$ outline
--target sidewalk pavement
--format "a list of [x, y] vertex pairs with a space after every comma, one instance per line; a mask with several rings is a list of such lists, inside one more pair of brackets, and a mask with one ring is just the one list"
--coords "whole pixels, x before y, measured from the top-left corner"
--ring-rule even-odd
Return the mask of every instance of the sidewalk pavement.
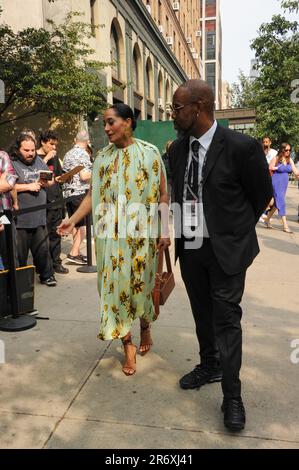
[[[123, 355], [120, 341], [104, 342], [97, 340], [98, 324], [96, 274], [78, 274], [75, 267], [71, 266], [69, 275], [57, 276], [59, 282], [56, 288], [36, 285], [36, 306], [41, 317], [49, 317], [49, 321], [40, 319], [34, 329], [18, 333], [0, 333], [0, 337], [5, 343], [6, 363], [0, 366], [0, 448], [102, 448], [119, 449], [142, 448], [146, 449], [239, 448], [299, 448], [299, 423], [298, 388], [299, 366], [291, 363], [291, 342], [299, 337], [298, 280], [299, 226], [297, 222], [298, 189], [291, 185], [288, 192], [288, 207], [290, 226], [294, 231], [293, 236], [283, 232], [277, 219], [273, 219], [274, 231], [258, 226], [261, 253], [248, 273], [246, 294], [243, 303], [244, 310], [243, 323], [244, 348], [242, 373], [243, 397], [247, 412], [247, 425], [243, 434], [233, 435], [225, 430], [220, 409], [222, 397], [220, 384], [207, 385], [198, 391], [182, 391], [178, 385], [179, 378], [198, 364], [198, 350], [190, 307], [177, 265], [175, 270], [177, 287], [152, 328], [154, 344], [152, 351], [145, 357], [137, 356], [137, 373], [132, 377], [126, 377], [121, 371]], [[136, 321], [133, 332], [137, 345], [139, 340]]]

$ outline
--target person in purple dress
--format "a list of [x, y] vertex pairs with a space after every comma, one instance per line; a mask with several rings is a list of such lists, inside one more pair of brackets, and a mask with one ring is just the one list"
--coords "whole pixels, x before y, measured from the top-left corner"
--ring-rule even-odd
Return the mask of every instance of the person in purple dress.
[[299, 172], [294, 163], [291, 157], [291, 145], [287, 143], [283, 143], [280, 147], [277, 157], [272, 160], [270, 164], [270, 171], [273, 171], [272, 179], [274, 200], [274, 205], [264, 222], [267, 228], [272, 228], [270, 220], [274, 213], [278, 210], [278, 213], [281, 218], [283, 226], [283, 231], [287, 233], [292, 233], [288, 226], [286, 216], [286, 195], [289, 179], [289, 174], [294, 173], [299, 180]]

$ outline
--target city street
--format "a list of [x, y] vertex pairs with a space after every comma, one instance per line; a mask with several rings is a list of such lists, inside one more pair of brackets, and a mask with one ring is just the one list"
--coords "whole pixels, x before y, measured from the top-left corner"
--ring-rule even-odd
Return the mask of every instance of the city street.
[[[259, 224], [258, 231], [261, 253], [248, 273], [246, 293], [243, 300], [243, 333], [244, 341], [242, 374], [243, 398], [247, 413], [247, 424], [244, 432], [238, 435], [230, 435], [224, 427], [220, 409], [222, 396], [220, 384], [207, 385], [198, 391], [182, 391], [178, 385], [178, 379], [198, 364], [198, 350], [191, 311], [177, 265], [175, 269], [177, 286], [152, 329], [154, 345], [151, 352], [144, 357], [137, 355], [137, 373], [132, 377], [126, 377], [121, 370], [123, 355], [121, 342], [100, 342], [97, 338], [98, 326], [96, 274], [77, 274], [75, 266], [70, 266], [70, 275], [57, 275], [58, 285], [54, 288], [36, 285], [35, 301], [40, 317], [49, 318], [39, 320], [34, 329], [18, 333], [0, 333], [0, 339], [5, 342], [5, 363], [0, 365], [1, 382], [0, 393], [0, 448], [77, 448], [120, 449], [141, 448], [145, 449], [240, 448], [299, 448], [299, 422], [298, 389], [299, 365], [291, 362], [291, 342], [299, 337], [298, 282], [299, 226], [297, 219], [298, 190], [296, 184], [291, 184], [288, 191], [287, 204], [290, 227], [295, 234], [284, 234], [277, 218], [273, 219], [274, 230], [268, 230]], [[139, 346], [138, 324], [134, 323], [134, 340]], [[63, 247], [64, 258], [70, 245], [67, 241]]]

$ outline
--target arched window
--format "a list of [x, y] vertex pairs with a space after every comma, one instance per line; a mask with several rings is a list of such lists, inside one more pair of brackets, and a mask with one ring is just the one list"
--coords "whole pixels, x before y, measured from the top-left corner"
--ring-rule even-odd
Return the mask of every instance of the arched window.
[[158, 77], [158, 83], [159, 103], [159, 107], [163, 107], [164, 109], [164, 100], [163, 83], [163, 78], [162, 73], [160, 70]]
[[153, 96], [153, 69], [152, 64], [150, 58], [148, 58], [146, 64], [146, 97], [148, 98], [152, 98]]
[[120, 58], [119, 41], [116, 29], [114, 25], [115, 24], [112, 24], [111, 29], [110, 39], [111, 49], [111, 62], [113, 62], [112, 68], [112, 72], [114, 77], [120, 79]]
[[137, 92], [141, 90], [141, 56], [139, 47], [136, 43], [133, 52], [133, 80], [134, 88]]
[[90, 0], [90, 10], [91, 20], [91, 24], [93, 32], [94, 34], [95, 24], [95, 6], [96, 0]]
[[167, 120], [170, 120], [171, 118], [170, 110], [169, 105], [170, 103], [171, 105], [171, 93], [169, 80], [167, 78], [166, 85], [166, 100], [167, 116]]

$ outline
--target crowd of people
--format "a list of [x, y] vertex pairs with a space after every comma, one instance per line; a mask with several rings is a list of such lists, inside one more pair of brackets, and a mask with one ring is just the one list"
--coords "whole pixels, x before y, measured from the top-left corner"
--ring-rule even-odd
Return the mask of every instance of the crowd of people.
[[[37, 140], [34, 130], [24, 129], [7, 152], [0, 150], [0, 212], [11, 209], [20, 210], [16, 213], [15, 222], [15, 243], [18, 267], [27, 266], [28, 262], [29, 251], [31, 252], [34, 264], [39, 275], [41, 284], [51, 287], [57, 286], [56, 273], [68, 274], [69, 270], [62, 265], [61, 250], [61, 237], [57, 232], [57, 226], [61, 223], [64, 213], [64, 205], [61, 201], [63, 197], [74, 196], [66, 205], [67, 211], [71, 215], [74, 210], [75, 205], [80, 203], [90, 184], [92, 165], [92, 157], [90, 153], [88, 132], [82, 131], [78, 133], [75, 140], [75, 145], [66, 155], [62, 162], [57, 153], [58, 138], [55, 132], [51, 130], [43, 131]], [[67, 257], [68, 262], [80, 265], [88, 263], [86, 257], [80, 254], [80, 246], [84, 237], [84, 222], [82, 222], [80, 230], [74, 229], [73, 236], [73, 246]], [[3, 223], [0, 227], [0, 240], [1, 246], [0, 257], [1, 261], [0, 268], [4, 269], [8, 267], [8, 256]], [[82, 169], [76, 175], [61, 180], [61, 176], [78, 166]], [[39, 210], [35, 208], [42, 206]]]
[[[43, 285], [56, 286], [55, 273], [68, 274], [61, 260], [61, 236], [72, 234], [74, 243], [66, 259], [72, 264], [85, 264], [87, 259], [79, 252], [84, 232], [84, 217], [92, 211], [98, 275], [97, 280], [99, 299], [99, 340], [122, 340], [125, 356], [122, 372], [128, 377], [136, 373], [137, 346], [133, 342], [131, 331], [133, 321], [138, 319], [140, 326], [139, 354], [147, 354], [152, 346], [151, 323], [157, 319], [152, 297], [157, 271], [157, 254], [171, 245], [168, 227], [168, 193], [167, 174], [171, 177], [172, 207], [175, 231], [175, 260], [179, 259], [182, 278], [190, 301], [199, 349], [199, 364], [179, 380], [180, 387], [185, 390], [194, 389], [216, 382], [222, 383], [224, 424], [230, 431], [240, 431], [245, 428], [246, 417], [241, 392], [240, 372], [242, 359], [241, 305], [247, 270], [259, 252], [256, 225], [264, 212], [263, 222], [268, 228], [274, 211], [279, 210], [285, 232], [290, 231], [286, 222], [285, 195], [289, 173], [299, 174], [290, 155], [291, 146], [283, 143], [278, 153], [272, 150], [270, 138], [264, 138], [263, 147], [254, 139], [220, 126], [214, 118], [214, 94], [209, 85], [201, 80], [189, 80], [176, 90], [171, 106], [172, 116], [179, 138], [169, 144], [163, 160], [155, 145], [133, 138], [137, 124], [133, 110], [125, 104], [115, 104], [104, 112], [104, 127], [110, 143], [99, 152], [93, 163], [90, 153], [88, 134], [84, 131], [77, 133], [75, 145], [60, 162], [57, 153], [58, 136], [51, 131], [42, 133], [37, 144], [34, 132], [26, 130], [18, 138], [9, 154], [0, 151], [0, 201], [3, 207], [23, 209], [54, 202], [61, 198], [61, 190], [67, 199], [68, 218], [63, 218], [61, 206], [16, 215], [16, 241], [19, 265], [26, 265], [29, 249]], [[161, 216], [158, 233], [144, 232], [144, 225], [157, 219]], [[125, 218], [131, 230], [122, 232]], [[78, 172], [65, 179], [69, 172], [77, 168]], [[5, 248], [1, 247], [1, 254], [5, 262]], [[107, 217], [112, 206], [113, 219]], [[45, 178], [50, 170], [53, 178]]]

